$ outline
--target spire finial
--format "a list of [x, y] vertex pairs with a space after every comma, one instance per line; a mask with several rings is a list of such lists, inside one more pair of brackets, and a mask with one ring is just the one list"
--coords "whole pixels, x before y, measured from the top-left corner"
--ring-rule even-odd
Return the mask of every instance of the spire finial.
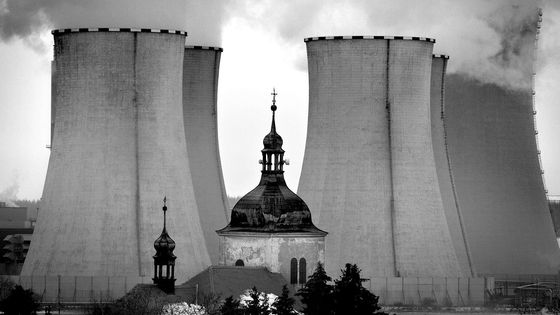
[[271, 109], [274, 113], [275, 112], [277, 108], [276, 103], [276, 95], [278, 95], [275, 90], [275, 88], [273, 88], [273, 92], [271, 94], [273, 97]]
[[164, 205], [162, 209], [163, 209], [164, 215], [164, 224], [163, 231], [166, 231], [166, 213], [167, 209], [166, 202], [166, 196], [164, 196], [163, 203], [164, 201]]

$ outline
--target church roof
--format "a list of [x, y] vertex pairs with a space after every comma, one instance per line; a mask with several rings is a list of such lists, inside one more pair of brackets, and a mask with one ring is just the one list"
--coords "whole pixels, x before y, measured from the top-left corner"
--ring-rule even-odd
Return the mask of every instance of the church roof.
[[327, 233], [320, 230], [313, 225], [309, 208], [303, 200], [288, 188], [284, 179], [283, 168], [285, 161], [283, 157], [284, 151], [282, 147], [283, 141], [281, 137], [276, 131], [275, 120], [276, 102], [275, 98], [277, 94], [273, 91], [272, 119], [271, 130], [263, 139], [264, 148], [261, 152], [263, 157], [262, 162], [261, 179], [258, 186], [241, 198], [232, 209], [231, 220], [228, 226], [217, 232], [232, 232], [237, 231], [273, 233], [296, 232], [311, 233], [324, 235]]
[[198, 290], [199, 296], [210, 295], [219, 295], [223, 299], [232, 295], [236, 299], [248, 289], [255, 287], [260, 291], [280, 295], [282, 291], [282, 285], [290, 285], [280, 273], [274, 273], [263, 267], [255, 267], [211, 266], [183, 284], [176, 287], [176, 294], [180, 296], [193, 297]]

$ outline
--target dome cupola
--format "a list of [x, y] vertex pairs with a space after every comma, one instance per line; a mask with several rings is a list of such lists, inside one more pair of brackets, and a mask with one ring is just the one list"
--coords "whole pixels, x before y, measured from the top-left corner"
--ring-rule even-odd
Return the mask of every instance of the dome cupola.
[[273, 233], [282, 232], [305, 232], [326, 233], [320, 230], [313, 225], [309, 208], [304, 201], [287, 187], [283, 174], [283, 167], [286, 163], [284, 159], [283, 141], [281, 136], [276, 132], [275, 119], [277, 93], [273, 90], [271, 131], [263, 138], [262, 160], [261, 179], [258, 186], [241, 198], [232, 209], [231, 220], [228, 226], [218, 232], [240, 231]]

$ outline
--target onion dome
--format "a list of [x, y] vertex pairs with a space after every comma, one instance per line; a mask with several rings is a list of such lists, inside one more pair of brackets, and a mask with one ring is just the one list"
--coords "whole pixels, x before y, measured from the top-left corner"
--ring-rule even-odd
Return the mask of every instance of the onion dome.
[[310, 232], [326, 236], [326, 232], [320, 230], [313, 225], [309, 208], [302, 199], [288, 188], [284, 179], [283, 165], [286, 163], [283, 156], [285, 152], [282, 148], [283, 140], [277, 133], [275, 124], [276, 98], [277, 93], [273, 91], [272, 119], [271, 130], [263, 139], [262, 161], [261, 179], [258, 186], [241, 198], [232, 209], [231, 220], [228, 226], [217, 233], [237, 231], [274, 233], [289, 232]]
[[174, 241], [168, 234], [166, 230], [166, 213], [167, 209], [166, 202], [166, 198], [164, 198], [164, 205], [162, 209], [164, 213], [164, 224], [163, 229], [161, 234], [154, 243], [154, 247], [157, 253], [153, 256], [154, 260], [154, 263], [158, 265], [164, 264], [173, 264], [176, 257], [173, 253], [174, 249], [176, 245]]

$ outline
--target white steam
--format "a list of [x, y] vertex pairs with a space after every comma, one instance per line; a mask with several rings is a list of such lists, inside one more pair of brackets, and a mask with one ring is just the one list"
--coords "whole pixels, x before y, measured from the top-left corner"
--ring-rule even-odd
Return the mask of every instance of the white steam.
[[257, 27], [274, 30], [276, 35], [291, 46], [298, 45], [299, 55], [296, 65], [304, 70], [306, 66], [305, 50], [301, 41], [306, 37], [338, 35], [396, 35], [430, 37], [437, 40], [434, 52], [448, 54], [452, 57], [449, 66], [449, 72], [461, 72], [484, 82], [490, 82], [512, 88], [530, 88], [530, 75], [532, 71], [533, 53], [538, 7], [541, 3], [537, 1], [517, 0], [471, 0], [467, 1], [437, 0], [412, 1], [408, 0], [356, 0], [350, 1], [328, 0], [280, 1], [265, 0], [234, 0], [232, 4], [232, 15], [245, 18]]
[[218, 0], [162, 0], [158, 1], [146, 0], [0, 0], [0, 40], [9, 40], [13, 38], [22, 38], [31, 44], [36, 45], [40, 44], [40, 35], [51, 29], [70, 28], [121, 27], [181, 30], [188, 32], [188, 40], [191, 44], [220, 46], [221, 41], [221, 30], [225, 2]]

